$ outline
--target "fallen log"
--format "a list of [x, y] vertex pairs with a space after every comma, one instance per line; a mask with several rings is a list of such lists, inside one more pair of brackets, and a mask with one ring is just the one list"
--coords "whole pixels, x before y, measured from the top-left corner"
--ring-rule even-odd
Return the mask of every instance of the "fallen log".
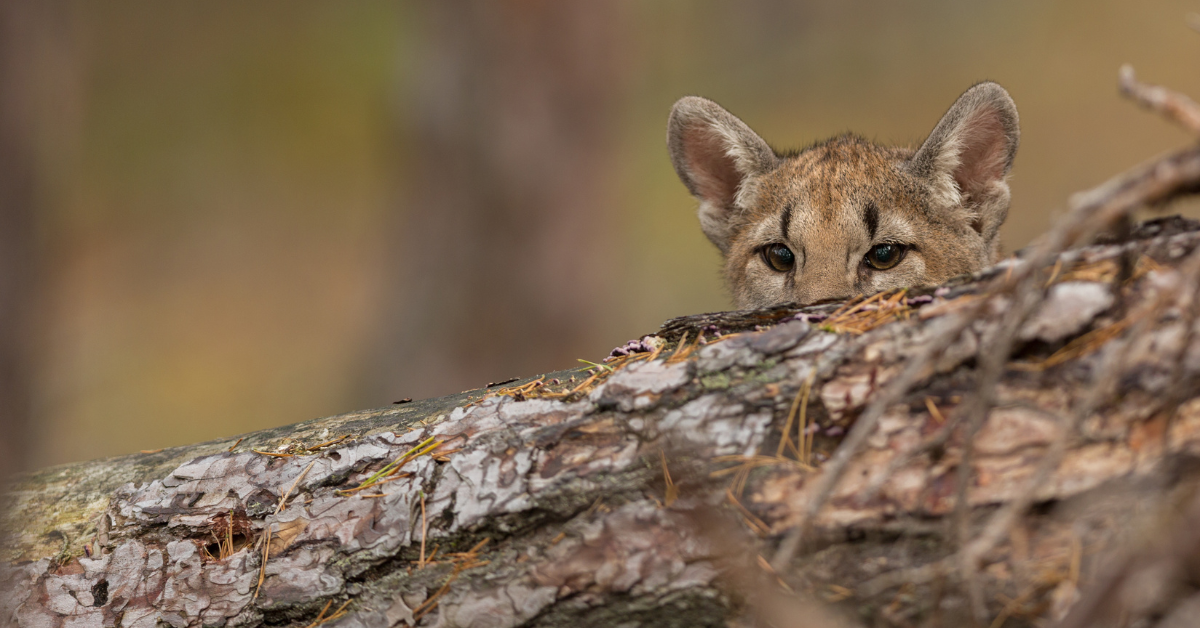
[[[932, 289], [895, 292], [837, 303], [685, 317], [591, 365], [447, 397], [342, 415], [197, 445], [49, 469], [15, 478], [6, 489], [0, 611], [2, 621], [18, 626], [299, 625], [378, 626], [841, 625], [1193, 625], [1200, 608], [1200, 339], [1196, 335], [1200, 262], [1200, 224], [1173, 217], [1122, 230], [1133, 210], [1194, 191], [1200, 183], [1200, 149], [1188, 147], [1076, 198], [1064, 220], [1041, 243], [987, 271]], [[1157, 91], [1140, 102], [1169, 104], [1175, 119], [1192, 120], [1188, 104]], [[1128, 73], [1121, 84], [1135, 96], [1141, 87]]]

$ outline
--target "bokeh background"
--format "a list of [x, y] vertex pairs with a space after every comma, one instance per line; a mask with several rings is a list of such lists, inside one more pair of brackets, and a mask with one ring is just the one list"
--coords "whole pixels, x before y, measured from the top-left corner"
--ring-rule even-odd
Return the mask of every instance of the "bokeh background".
[[504, 378], [563, 368], [653, 330], [668, 317], [727, 308], [716, 253], [699, 231], [692, 200], [675, 178], [664, 147], [665, 119], [676, 97], [698, 93], [723, 103], [778, 147], [799, 146], [849, 129], [886, 143], [917, 144], [962, 90], [980, 79], [996, 79], [1014, 95], [1022, 118], [1022, 141], [1012, 178], [1013, 204], [1003, 241], [1010, 251], [1043, 232], [1071, 193], [1192, 139], [1116, 95], [1116, 69], [1129, 61], [1144, 79], [1200, 96], [1200, 35], [1187, 24], [1200, 2], [1091, 0], [785, 2], [781, 0], [617, 2], [530, 0], [320, 3], [316, 2], [92, 3], [41, 0], [3, 3], [0, 21], [0, 468], [28, 468], [189, 443], [392, 402], [461, 391]]

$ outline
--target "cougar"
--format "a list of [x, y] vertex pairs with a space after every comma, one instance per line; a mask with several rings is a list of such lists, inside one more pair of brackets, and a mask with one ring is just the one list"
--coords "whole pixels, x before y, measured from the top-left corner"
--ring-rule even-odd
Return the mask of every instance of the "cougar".
[[955, 275], [976, 271], [995, 262], [999, 255], [999, 230], [1008, 213], [1010, 194], [1007, 179], [1019, 142], [1018, 114], [1010, 95], [997, 83], [983, 81], [960, 95], [918, 149], [881, 146], [849, 133], [795, 151], [777, 152], [737, 117], [710, 100], [688, 95], [675, 103], [668, 122], [668, 147], [675, 170], [690, 193], [698, 200], [701, 229], [723, 254], [725, 277], [737, 308], [753, 308], [788, 303], [803, 304], [910, 286], [936, 285]]

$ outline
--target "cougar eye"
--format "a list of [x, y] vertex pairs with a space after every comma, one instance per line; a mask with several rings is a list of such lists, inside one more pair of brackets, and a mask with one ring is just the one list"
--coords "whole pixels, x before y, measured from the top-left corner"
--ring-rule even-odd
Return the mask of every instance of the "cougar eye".
[[882, 243], [874, 246], [869, 250], [864, 259], [865, 263], [871, 268], [877, 270], [887, 270], [896, 266], [903, 258], [907, 249], [904, 245], [893, 243]]
[[761, 251], [765, 262], [773, 269], [780, 272], [786, 272], [793, 268], [795, 261], [795, 255], [788, 247], [782, 244], [773, 244], [767, 246]]

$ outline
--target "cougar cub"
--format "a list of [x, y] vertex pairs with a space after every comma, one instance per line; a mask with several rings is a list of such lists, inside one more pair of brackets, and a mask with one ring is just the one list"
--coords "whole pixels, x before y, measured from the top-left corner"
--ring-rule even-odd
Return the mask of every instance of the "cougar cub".
[[806, 303], [909, 286], [938, 284], [953, 276], [978, 270], [996, 261], [999, 254], [998, 231], [1007, 214], [1011, 194], [1006, 181], [1019, 141], [1018, 115], [1012, 99], [1000, 85], [984, 81], [963, 93], [917, 149], [879, 146], [855, 135], [842, 135], [796, 152], [778, 153], [742, 121], [712, 101], [698, 97], [684, 97], [674, 105], [668, 124], [668, 145], [674, 168], [689, 191], [698, 199], [701, 228], [724, 256], [724, 273], [737, 307], [752, 308], [792, 302]]

